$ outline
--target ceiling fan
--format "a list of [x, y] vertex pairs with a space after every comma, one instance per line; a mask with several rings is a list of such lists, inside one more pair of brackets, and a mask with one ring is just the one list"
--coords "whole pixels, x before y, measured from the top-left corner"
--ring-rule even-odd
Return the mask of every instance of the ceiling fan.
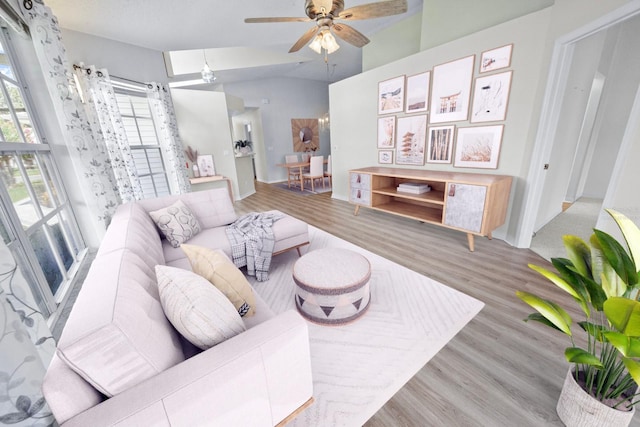
[[245, 19], [245, 23], [307, 22], [315, 21], [316, 26], [304, 33], [290, 49], [289, 53], [296, 52], [313, 39], [310, 47], [320, 54], [323, 47], [329, 54], [339, 48], [333, 37], [332, 32], [343, 40], [357, 47], [362, 47], [370, 41], [366, 36], [352, 27], [337, 21], [343, 21], [360, 20], [383, 17], [405, 13], [407, 9], [407, 0], [389, 0], [357, 6], [344, 10], [344, 0], [305, 0], [305, 13], [308, 17], [273, 17], [251, 18]]

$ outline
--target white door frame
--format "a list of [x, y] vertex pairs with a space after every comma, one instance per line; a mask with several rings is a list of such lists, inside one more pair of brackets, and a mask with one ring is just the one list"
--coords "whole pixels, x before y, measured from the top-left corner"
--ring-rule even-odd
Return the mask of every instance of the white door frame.
[[640, 13], [640, 0], [634, 0], [610, 13], [588, 24], [557, 39], [555, 43], [548, 75], [548, 82], [543, 100], [537, 135], [534, 144], [527, 181], [528, 185], [525, 190], [525, 202], [521, 221], [522, 225], [518, 231], [516, 238], [516, 246], [522, 248], [530, 247], [537, 214], [545, 182], [545, 172], [544, 165], [549, 163], [554, 142], [566, 85], [572, 60], [575, 43], [598, 32], [620, 23]]

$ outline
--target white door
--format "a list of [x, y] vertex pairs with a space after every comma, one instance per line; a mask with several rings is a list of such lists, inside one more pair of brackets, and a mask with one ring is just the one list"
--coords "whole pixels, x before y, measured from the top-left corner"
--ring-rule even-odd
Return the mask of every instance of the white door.
[[449, 183], [447, 187], [444, 222], [446, 225], [478, 233], [481, 229], [486, 195], [486, 186], [473, 185], [453, 183]]

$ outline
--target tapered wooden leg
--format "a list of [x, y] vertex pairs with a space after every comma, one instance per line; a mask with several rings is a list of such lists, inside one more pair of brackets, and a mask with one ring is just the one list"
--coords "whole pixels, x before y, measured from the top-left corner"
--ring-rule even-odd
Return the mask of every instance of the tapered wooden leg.
[[356, 205], [354, 213], [355, 216], [357, 216], [359, 212], [360, 206], [358, 205]]
[[470, 233], [467, 233], [468, 245], [469, 245], [469, 249], [472, 253], [474, 250], [474, 235]]
[[488, 239], [491, 240], [492, 240], [492, 234], [490, 231], [487, 235]]
[[297, 247], [296, 249], [299, 256], [299, 257], [303, 256], [301, 254], [300, 247]]

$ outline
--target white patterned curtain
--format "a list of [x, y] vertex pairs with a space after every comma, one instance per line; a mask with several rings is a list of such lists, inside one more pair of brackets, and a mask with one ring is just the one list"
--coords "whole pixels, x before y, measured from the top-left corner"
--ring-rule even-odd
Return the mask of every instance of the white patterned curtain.
[[89, 124], [95, 139], [106, 147], [121, 200], [125, 202], [143, 199], [143, 194], [140, 182], [132, 155], [113, 87], [106, 70], [98, 70], [93, 66], [86, 68], [82, 64], [74, 69], [82, 92], [85, 96], [85, 109], [89, 120]]
[[151, 111], [167, 171], [167, 176], [172, 194], [180, 194], [190, 192], [190, 184], [186, 168], [186, 161], [183, 146], [179, 136], [176, 117], [170, 93], [167, 86], [159, 83], [152, 82], [146, 85], [146, 93], [151, 107]]
[[44, 317], [39, 311], [28, 284], [21, 273], [11, 252], [0, 237], [0, 424], [9, 424], [19, 426], [52, 425], [54, 420], [41, 391], [42, 379], [55, 351], [55, 343]]
[[107, 152], [103, 144], [98, 144], [87, 124], [88, 120], [77, 92], [71, 90], [73, 79], [73, 73], [63, 44], [57, 19], [52, 13], [50, 9], [40, 2], [35, 1], [25, 2], [19, 1], [20, 8], [29, 27], [32, 40], [53, 104], [53, 109], [63, 130], [63, 136], [79, 180], [79, 186], [87, 207], [94, 215], [91, 219], [100, 235], [104, 233], [116, 208], [121, 202]]

